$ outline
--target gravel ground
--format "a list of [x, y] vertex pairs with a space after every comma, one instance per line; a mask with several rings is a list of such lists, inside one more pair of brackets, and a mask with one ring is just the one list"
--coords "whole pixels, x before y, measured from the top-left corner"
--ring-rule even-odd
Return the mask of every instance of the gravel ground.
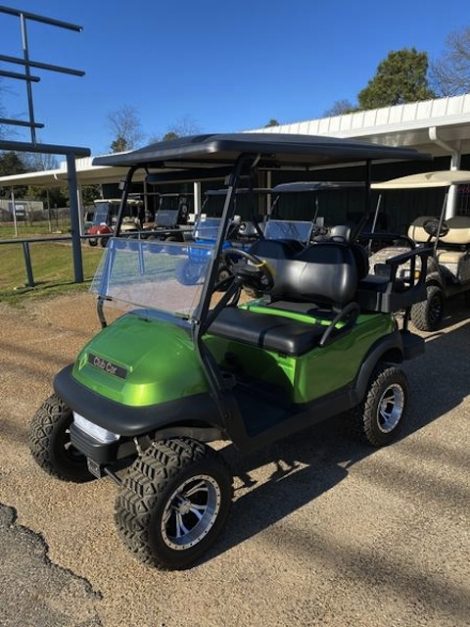
[[50, 392], [53, 373], [72, 360], [79, 347], [98, 329], [92, 299], [87, 293], [26, 304], [22, 309], [0, 305], [0, 502], [9, 507], [0, 508], [0, 626], [86, 625], [162, 627], [256, 625], [295, 625], [349, 627], [458, 627], [470, 625], [469, 449], [470, 389], [470, 323], [462, 304], [454, 307], [453, 325], [427, 338], [427, 354], [406, 366], [412, 390], [405, 437], [388, 448], [375, 451], [347, 439], [339, 421], [331, 421], [242, 460], [229, 445], [224, 450], [237, 478], [232, 518], [220, 541], [203, 563], [186, 572], [162, 573], [140, 565], [127, 553], [116, 536], [112, 518], [116, 486], [108, 479], [83, 485], [64, 484], [45, 475], [33, 462], [27, 448], [28, 423], [36, 408]]

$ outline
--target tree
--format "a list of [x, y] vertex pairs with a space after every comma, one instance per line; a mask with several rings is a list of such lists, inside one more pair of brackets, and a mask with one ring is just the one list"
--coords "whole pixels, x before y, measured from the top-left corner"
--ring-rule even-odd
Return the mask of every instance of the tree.
[[168, 131], [162, 138], [162, 141], [170, 141], [178, 138], [179, 136], [176, 132], [172, 131]]
[[45, 171], [55, 169], [58, 167], [57, 159], [55, 155], [51, 154], [41, 153], [27, 153], [24, 158], [28, 171]]
[[427, 77], [428, 67], [428, 57], [426, 52], [418, 52], [415, 48], [404, 48], [397, 51], [391, 51], [385, 59], [379, 63], [375, 76], [369, 81], [367, 86], [358, 93], [359, 108], [364, 110], [424, 100], [432, 98], [434, 94], [429, 86]]
[[431, 69], [432, 82], [438, 94], [442, 96], [453, 96], [470, 92], [470, 27], [466, 27], [462, 31], [450, 33], [446, 40], [445, 50], [442, 56], [432, 64]]
[[83, 185], [82, 188], [82, 202], [83, 206], [93, 205], [93, 201], [101, 197], [101, 185]]
[[354, 106], [349, 100], [345, 99], [340, 99], [335, 101], [331, 107], [325, 111], [323, 115], [326, 117], [331, 116], [336, 116], [354, 112], [357, 111], [357, 107]]
[[190, 116], [187, 115], [183, 117], [178, 119], [167, 131], [165, 137], [170, 136], [171, 139], [193, 135], [200, 133], [200, 128], [197, 122]]
[[[16, 152], [11, 151], [0, 153], [0, 176], [5, 176], [25, 173], [27, 169], [23, 160]], [[4, 187], [0, 189], [0, 195], [7, 197], [10, 195], [10, 189]], [[22, 196], [26, 192], [26, 187], [22, 187], [20, 188], [16, 188], [16, 192], [18, 196]]]
[[275, 126], [279, 126], [280, 124], [280, 123], [277, 119], [271, 118], [264, 126], [264, 128], [274, 127]]
[[15, 152], [11, 151], [9, 152], [4, 152], [0, 154], [0, 176], [6, 176], [16, 174], [24, 174], [27, 170], [25, 164], [22, 158]]
[[136, 109], [130, 105], [126, 105], [108, 114], [107, 121], [114, 137], [110, 145], [112, 152], [120, 152], [134, 149], [142, 142], [144, 135], [142, 129], [141, 122]]
[[184, 116], [171, 125], [163, 136], [158, 135], [154, 135], [149, 138], [150, 143], [155, 143], [161, 141], [169, 141], [177, 139], [180, 137], [195, 135], [201, 132], [198, 123], [190, 116]]

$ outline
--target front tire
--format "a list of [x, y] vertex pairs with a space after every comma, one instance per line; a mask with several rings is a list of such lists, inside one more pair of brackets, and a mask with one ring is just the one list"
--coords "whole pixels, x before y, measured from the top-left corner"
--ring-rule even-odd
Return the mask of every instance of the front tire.
[[187, 437], [154, 442], [129, 468], [116, 502], [115, 519], [118, 531], [125, 545], [142, 562], [167, 570], [177, 570], [189, 567], [203, 555], [215, 541], [229, 514], [232, 496], [232, 477], [221, 456], [212, 449]]
[[93, 475], [88, 471], [86, 457], [71, 445], [69, 431], [73, 418], [72, 412], [57, 395], [53, 394], [41, 406], [32, 419], [29, 436], [29, 446], [33, 457], [40, 467], [49, 474], [61, 480], [79, 483], [94, 479]]
[[386, 364], [379, 364], [373, 373], [363, 402], [353, 410], [352, 420], [354, 433], [362, 440], [376, 447], [387, 445], [395, 439], [401, 429], [406, 408], [408, 395], [408, 382], [405, 374], [400, 368]]
[[442, 322], [444, 315], [444, 294], [442, 288], [436, 285], [429, 285], [427, 288], [427, 297], [425, 301], [413, 305], [411, 311], [411, 319], [414, 325], [418, 330], [430, 332], [438, 329]]

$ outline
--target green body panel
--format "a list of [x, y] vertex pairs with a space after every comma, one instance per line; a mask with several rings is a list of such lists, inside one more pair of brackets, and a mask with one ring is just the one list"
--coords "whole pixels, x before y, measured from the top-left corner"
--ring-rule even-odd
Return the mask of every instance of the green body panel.
[[[92, 339], [79, 354], [73, 369], [73, 377], [86, 387], [111, 400], [130, 406], [144, 406], [162, 403], [208, 391], [208, 383], [189, 333], [185, 328], [166, 320], [140, 318], [136, 315], [128, 314], [118, 319]], [[384, 314], [364, 314], [359, 316], [354, 329], [325, 347], [317, 347], [298, 357], [287, 356], [233, 340], [207, 335], [204, 340], [219, 364], [230, 369], [234, 362], [248, 375], [283, 388], [288, 400], [297, 403], [307, 403], [352, 383], [368, 351], [375, 341], [394, 331], [395, 325], [392, 316]], [[328, 325], [330, 321], [299, 313], [280, 310], [254, 302], [245, 306], [252, 311], [283, 316], [303, 322]], [[87, 359], [90, 353], [128, 371], [127, 378], [121, 378], [91, 364]]]
[[[248, 375], [284, 388], [288, 399], [295, 403], [307, 403], [350, 384], [356, 376], [360, 366], [371, 346], [379, 339], [393, 332], [396, 324], [390, 314], [360, 314], [353, 330], [324, 347], [318, 347], [298, 357], [287, 356], [232, 340], [216, 337], [207, 338], [210, 348], [218, 362], [229, 367], [235, 355], [237, 364]], [[306, 323], [329, 325], [329, 320], [316, 319], [309, 315], [266, 307], [260, 304], [253, 303], [245, 306], [252, 311], [274, 315], [280, 315]]]
[[[161, 403], [207, 391], [207, 382], [189, 333], [183, 328], [170, 322], [159, 320], [147, 320], [131, 314], [123, 316], [104, 329], [89, 342], [80, 353], [74, 366], [73, 375], [77, 381], [101, 395], [125, 405], [136, 406], [143, 406]], [[87, 362], [89, 352], [128, 370], [128, 374], [126, 379], [110, 374]]]

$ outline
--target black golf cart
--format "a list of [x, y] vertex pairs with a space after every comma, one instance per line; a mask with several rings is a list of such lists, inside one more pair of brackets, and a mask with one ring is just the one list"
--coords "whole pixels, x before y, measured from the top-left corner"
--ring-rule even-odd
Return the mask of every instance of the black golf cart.
[[[428, 259], [426, 286], [427, 296], [423, 301], [414, 305], [411, 310], [411, 319], [416, 328], [423, 331], [434, 331], [441, 325], [445, 310], [445, 303], [448, 299], [460, 294], [470, 295], [470, 216], [457, 216], [445, 219], [447, 202], [445, 197], [439, 217], [423, 216], [418, 218], [409, 226], [407, 235], [396, 239], [394, 246], [384, 248], [372, 256], [370, 261], [372, 268], [392, 256], [410, 250], [417, 244], [432, 243], [432, 254]], [[436, 171], [407, 176], [371, 185], [375, 190], [428, 189], [470, 183], [470, 172], [462, 171]], [[405, 266], [402, 271], [409, 275], [409, 269]], [[381, 239], [382, 235], [378, 234], [376, 238]]]
[[189, 200], [190, 194], [178, 192], [172, 193], [164, 193], [158, 192], [151, 195], [158, 197], [158, 208], [154, 215], [152, 220], [146, 222], [143, 227], [145, 231], [150, 231], [146, 238], [151, 239], [182, 242], [191, 235], [191, 227], [189, 224], [190, 202]]
[[[347, 240], [318, 242], [300, 247], [288, 239], [258, 239], [249, 250], [237, 249], [231, 278], [222, 295], [217, 294], [217, 276], [221, 257], [229, 261], [234, 251], [223, 247], [232, 217], [234, 196], [241, 176], [282, 167], [298, 170], [350, 162], [365, 163], [364, 216], [368, 218], [371, 161], [421, 158], [418, 152], [332, 138], [273, 134], [198, 135], [156, 144], [130, 153], [94, 159], [96, 164], [130, 167], [123, 193], [122, 208], [135, 171], [141, 167], [152, 175], [172, 178], [176, 167], [196, 179], [216, 172], [228, 177], [221, 224], [213, 244], [197, 244], [205, 254], [205, 270], [197, 284], [183, 285], [177, 279], [175, 270], [188, 253], [186, 243], [151, 242], [118, 237], [122, 214], [118, 217], [117, 236], [111, 239], [93, 284], [103, 329], [82, 349], [75, 362], [56, 374], [53, 395], [43, 403], [31, 423], [30, 446], [34, 458], [45, 471], [63, 480], [79, 482], [108, 475], [119, 485], [115, 518], [123, 542], [140, 560], [163, 568], [180, 569], [191, 565], [211, 547], [229, 515], [232, 492], [232, 476], [221, 454], [207, 443], [228, 439], [243, 452], [252, 451], [342, 412], [350, 412], [350, 422], [358, 436], [373, 446], [387, 445], [397, 436], [403, 423], [409, 387], [399, 363], [423, 352], [424, 342], [406, 329], [410, 307], [425, 297], [425, 271], [404, 287], [395, 281], [400, 265], [420, 259], [425, 270], [428, 250], [419, 248], [386, 262], [388, 274], [370, 277], [364, 249]], [[107, 326], [104, 304], [122, 306], [127, 312]], [[264, 296], [251, 302], [241, 302], [241, 292], [246, 285]], [[392, 312], [404, 309], [407, 313], [400, 330]]]

